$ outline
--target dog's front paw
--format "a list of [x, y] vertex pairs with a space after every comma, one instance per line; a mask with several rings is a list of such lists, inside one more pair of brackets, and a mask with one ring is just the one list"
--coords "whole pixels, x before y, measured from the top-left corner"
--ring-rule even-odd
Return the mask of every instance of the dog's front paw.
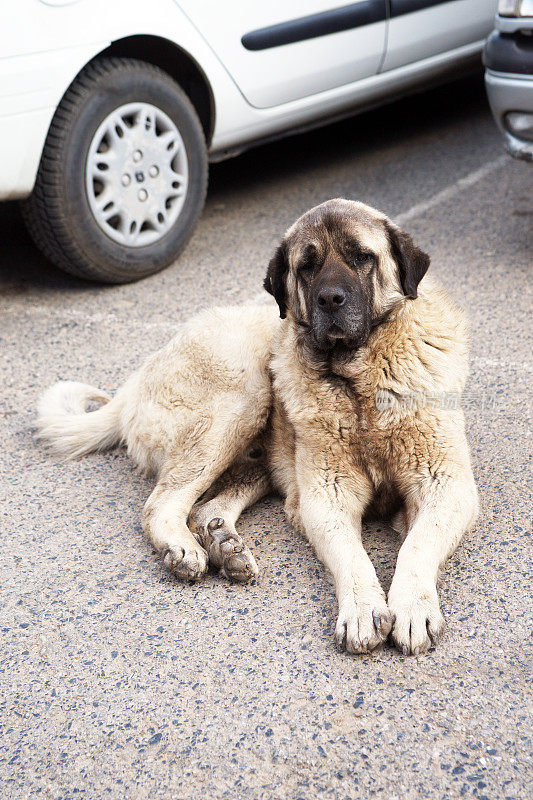
[[199, 546], [195, 548], [189, 547], [186, 548], [178, 546], [167, 550], [164, 556], [164, 565], [178, 578], [185, 581], [193, 581], [197, 582], [203, 578], [207, 571], [208, 565], [208, 556], [204, 549]]
[[392, 638], [395, 644], [404, 655], [424, 653], [435, 643], [444, 630], [445, 622], [440, 610], [436, 588], [432, 586], [428, 587], [418, 586], [405, 590], [396, 590], [393, 584], [389, 593], [388, 602], [389, 608], [395, 619], [392, 631]]
[[345, 600], [340, 604], [335, 633], [337, 644], [352, 653], [367, 653], [374, 649], [385, 641], [391, 630], [393, 620], [384, 598], [376, 592], [376, 596], [363, 597]]

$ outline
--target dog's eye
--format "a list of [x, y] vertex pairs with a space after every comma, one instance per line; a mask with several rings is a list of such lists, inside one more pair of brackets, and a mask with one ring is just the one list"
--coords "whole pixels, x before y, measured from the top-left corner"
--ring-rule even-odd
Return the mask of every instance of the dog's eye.
[[375, 262], [375, 257], [373, 253], [366, 252], [359, 252], [353, 259], [353, 265], [357, 267], [368, 267], [372, 266]]
[[298, 272], [307, 277], [314, 271], [317, 263], [317, 252], [316, 247], [312, 244], [310, 244], [302, 251], [298, 265]]
[[314, 270], [315, 266], [315, 262], [311, 259], [307, 259], [303, 261], [298, 265], [298, 272], [305, 275], [309, 275]]

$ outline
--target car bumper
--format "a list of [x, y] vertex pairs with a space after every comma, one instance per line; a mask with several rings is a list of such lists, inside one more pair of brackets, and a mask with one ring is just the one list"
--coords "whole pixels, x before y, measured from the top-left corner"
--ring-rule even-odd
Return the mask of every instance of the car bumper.
[[518, 32], [511, 35], [495, 32], [489, 38], [483, 55], [486, 68], [485, 81], [489, 101], [494, 118], [504, 137], [507, 149], [512, 156], [533, 162], [533, 141], [522, 137], [510, 129], [506, 115], [511, 111], [533, 116], [533, 37]]
[[507, 149], [512, 156], [533, 162], [533, 142], [519, 137], [508, 129], [505, 119], [507, 113], [513, 111], [533, 115], [533, 77], [493, 73], [487, 69], [485, 76], [485, 82], [490, 105], [495, 119], [504, 136]]

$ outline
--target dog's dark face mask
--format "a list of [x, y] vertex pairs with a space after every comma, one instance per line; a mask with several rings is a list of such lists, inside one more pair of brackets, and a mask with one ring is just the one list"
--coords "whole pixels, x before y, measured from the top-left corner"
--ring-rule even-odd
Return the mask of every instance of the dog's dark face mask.
[[416, 247], [409, 237], [371, 209], [349, 201], [329, 201], [307, 213], [291, 228], [269, 264], [264, 287], [277, 299], [282, 319], [288, 313], [301, 329], [312, 348], [321, 352], [331, 351], [335, 348], [356, 349], [366, 343], [372, 329], [383, 320], [396, 303], [406, 297], [417, 297], [417, 287], [429, 264], [429, 257]]
[[367, 341], [371, 329], [374, 303], [373, 273], [377, 265], [375, 253], [365, 252], [352, 240], [341, 243], [322, 252], [313, 247], [307, 248], [298, 269], [298, 279], [309, 321], [309, 333], [316, 348], [320, 350], [328, 350], [341, 343], [354, 349]]

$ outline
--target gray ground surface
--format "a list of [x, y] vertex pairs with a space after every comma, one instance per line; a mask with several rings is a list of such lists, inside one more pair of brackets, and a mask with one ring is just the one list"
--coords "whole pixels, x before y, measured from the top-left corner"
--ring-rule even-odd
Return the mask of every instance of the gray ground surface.
[[[333, 643], [335, 600], [332, 583], [307, 544], [287, 527], [278, 498], [269, 498], [244, 515], [241, 526], [263, 573], [257, 586], [233, 586], [213, 575], [197, 586], [183, 586], [168, 576], [140, 531], [140, 511], [152, 484], [137, 474], [121, 451], [64, 465], [53, 462], [34, 441], [32, 431], [37, 395], [57, 378], [79, 379], [114, 390], [144, 356], [166, 341], [174, 326], [202, 306], [248, 299], [259, 293], [266, 264], [285, 227], [306, 208], [334, 195], [362, 199], [397, 216], [502, 155], [502, 143], [488, 112], [481, 82], [476, 78], [304, 136], [265, 147], [213, 168], [207, 207], [193, 241], [176, 266], [135, 286], [109, 287], [86, 286], [49, 268], [27, 239], [15, 206], [0, 206], [2, 490], [2, 635], [0, 717], [1, 798], [195, 798], [456, 798], [525, 798], [528, 794], [528, 639], [531, 631], [528, 549], [528, 384], [531, 374], [531, 344], [527, 282], [532, 263], [533, 168], [508, 160], [471, 186], [467, 183], [405, 225], [433, 257], [432, 270], [469, 311], [472, 327], [472, 372], [466, 406], [473, 461], [482, 501], [482, 519], [451, 560], [439, 590], [448, 631], [435, 651], [408, 659], [388, 647], [366, 658], [339, 653]], [[385, 525], [367, 529], [366, 543], [387, 589], [399, 543]]]

